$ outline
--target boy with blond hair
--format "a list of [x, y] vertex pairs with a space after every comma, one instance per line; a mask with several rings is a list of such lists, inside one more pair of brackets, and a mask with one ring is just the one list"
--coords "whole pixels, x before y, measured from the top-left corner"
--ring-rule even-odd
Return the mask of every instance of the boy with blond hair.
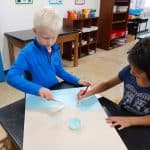
[[[41, 8], [34, 15], [33, 26], [34, 24], [33, 31], [36, 36], [34, 40], [24, 47], [21, 51], [19, 55], [10, 69], [7, 76], [7, 82], [14, 87], [24, 92], [36, 95], [38, 95], [46, 99], [51, 100], [49, 99], [54, 99], [51, 91], [49, 88], [59, 83], [57, 77], [59, 77], [65, 81], [71, 84], [77, 85], [78, 84], [85, 85], [89, 85], [90, 83], [86, 81], [82, 81], [77, 77], [71, 74], [64, 69], [61, 60], [60, 51], [59, 47], [56, 43], [56, 40], [59, 32], [62, 27], [62, 19], [55, 9], [54, 9], [49, 6]], [[23, 75], [25, 71], [31, 72], [30, 73], [32, 77], [32, 81], [28, 81]]]

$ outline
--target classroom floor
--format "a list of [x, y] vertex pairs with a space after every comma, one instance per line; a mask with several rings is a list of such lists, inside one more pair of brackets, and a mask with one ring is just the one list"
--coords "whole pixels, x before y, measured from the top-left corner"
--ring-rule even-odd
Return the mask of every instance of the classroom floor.
[[[127, 58], [126, 60], [127, 55], [126, 52], [134, 45], [135, 41], [128, 43], [122, 47], [116, 48], [112, 50], [106, 51], [99, 49], [98, 48], [96, 54], [90, 55], [79, 59], [79, 63], [78, 67], [73, 67], [73, 63], [74, 62], [70, 61], [63, 60], [64, 66], [67, 70], [76, 75], [80, 77], [81, 79], [90, 81], [94, 84], [108, 79], [112, 77], [117, 74], [117, 73], [121, 68], [127, 64]], [[7, 83], [3, 82], [4, 83], [0, 83], [0, 107], [2, 107], [11, 103], [24, 97], [24, 93], [21, 92], [9, 86]], [[121, 98], [123, 92], [122, 88], [122, 84], [105, 92], [104, 92], [100, 94], [112, 100], [114, 100], [113, 101]]]

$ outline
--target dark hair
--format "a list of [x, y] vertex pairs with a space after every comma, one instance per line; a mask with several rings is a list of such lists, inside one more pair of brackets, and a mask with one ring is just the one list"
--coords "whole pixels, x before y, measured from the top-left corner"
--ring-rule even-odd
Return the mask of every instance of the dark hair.
[[150, 80], [150, 37], [149, 37], [142, 39], [136, 43], [134, 47], [129, 51], [127, 52], [128, 54], [128, 59], [129, 63], [133, 64], [136, 67], [141, 70], [145, 72], [149, 80]]

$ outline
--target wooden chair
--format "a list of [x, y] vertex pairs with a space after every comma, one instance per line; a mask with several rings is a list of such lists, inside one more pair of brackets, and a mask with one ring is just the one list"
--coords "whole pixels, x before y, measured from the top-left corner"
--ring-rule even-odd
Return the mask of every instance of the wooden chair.
[[1, 124], [0, 127], [0, 150], [16, 150], [16, 147], [15, 146], [9, 137], [7, 133], [2, 126]]

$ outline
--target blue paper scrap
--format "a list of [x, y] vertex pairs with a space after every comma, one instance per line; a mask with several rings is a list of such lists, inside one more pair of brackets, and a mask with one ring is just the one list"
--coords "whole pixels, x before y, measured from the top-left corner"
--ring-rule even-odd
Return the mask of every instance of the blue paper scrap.
[[77, 130], [81, 129], [81, 121], [77, 118], [71, 118], [69, 121], [69, 128], [73, 130]]

